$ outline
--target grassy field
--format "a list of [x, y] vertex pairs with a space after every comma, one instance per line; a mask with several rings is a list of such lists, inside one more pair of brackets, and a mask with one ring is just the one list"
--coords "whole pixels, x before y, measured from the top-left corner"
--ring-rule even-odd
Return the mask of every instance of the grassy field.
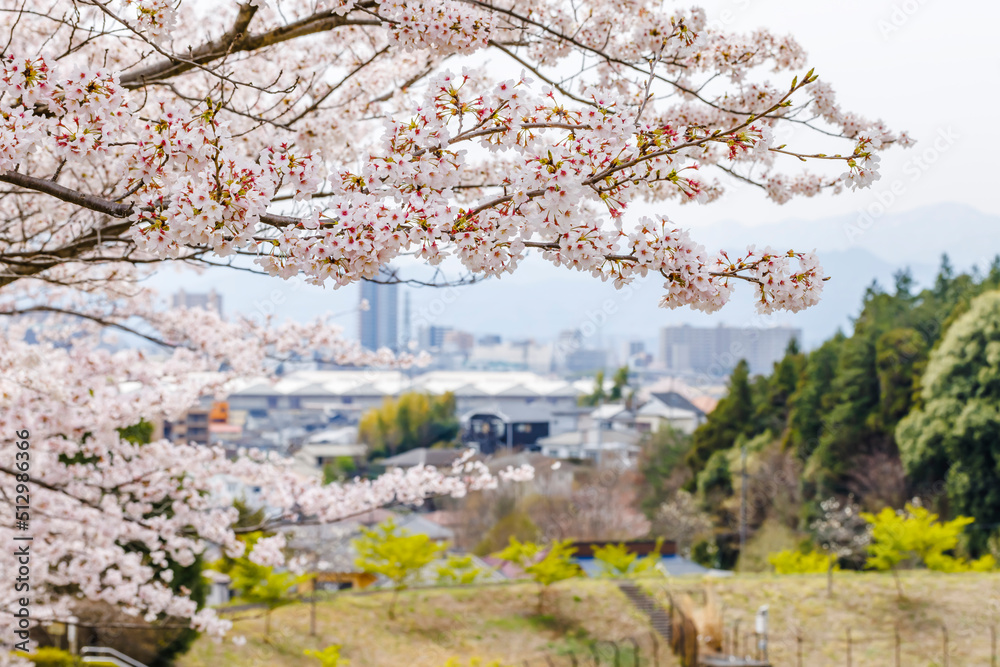
[[[802, 665], [809, 667], [840, 667], [851, 663], [852, 667], [892, 667], [895, 663], [895, 628], [898, 623], [901, 649], [900, 664], [906, 667], [991, 667], [991, 631], [1000, 625], [1000, 574], [942, 574], [918, 571], [900, 574], [904, 599], [898, 600], [893, 578], [887, 574], [845, 572], [835, 574], [833, 598], [826, 597], [826, 575], [742, 575], [706, 584], [684, 580], [646, 581], [643, 586], [663, 603], [669, 590], [676, 599], [688, 592], [697, 605], [704, 604], [706, 586], [710, 586], [722, 608], [723, 624], [729, 634], [738, 619], [741, 634], [754, 631], [754, 613], [761, 604], [770, 606], [770, 658], [776, 667], [798, 666], [799, 636], [801, 640]], [[847, 663], [847, 630], [852, 634], [852, 661]], [[943, 625], [948, 633], [946, 663]]]
[[[264, 620], [259, 616], [237, 621], [235, 632], [248, 640], [243, 646], [202, 639], [179, 663], [182, 667], [275, 666], [309, 665], [301, 651], [340, 643], [352, 667], [439, 667], [453, 656], [466, 663], [473, 656], [506, 664], [537, 667], [569, 664], [568, 651], [574, 651], [582, 664], [591, 665], [587, 644], [594, 639], [620, 640], [631, 635], [644, 641], [643, 657], [651, 657], [648, 620], [632, 608], [611, 581], [574, 580], [557, 585], [542, 615], [536, 613], [537, 587], [524, 583], [469, 588], [416, 590], [401, 594], [395, 621], [387, 618], [389, 593], [343, 594], [317, 605], [318, 637], [309, 637], [309, 606], [295, 605], [274, 611], [270, 638], [263, 637]], [[847, 664], [847, 629], [852, 632], [852, 667], [892, 667], [895, 663], [895, 629], [898, 623], [903, 667], [991, 667], [991, 629], [1000, 624], [1000, 574], [943, 574], [911, 572], [900, 575], [905, 597], [899, 601], [891, 575], [847, 572], [835, 575], [834, 596], [827, 599], [825, 575], [744, 575], [714, 580], [689, 579], [643, 580], [643, 586], [662, 602], [689, 594], [696, 606], [704, 604], [709, 589], [721, 608], [723, 625], [728, 633], [738, 620], [741, 636], [753, 629], [753, 614], [761, 604], [770, 606], [770, 658], [775, 667], [840, 667]], [[676, 667], [677, 663], [660, 645], [660, 666]], [[948, 630], [948, 659], [945, 663], [943, 623]], [[626, 650], [620, 666], [634, 666]]]
[[[532, 667], [547, 665], [545, 655], [559, 665], [570, 665], [567, 652], [571, 651], [591, 665], [588, 642], [593, 639], [619, 640], [630, 635], [641, 639], [648, 647], [650, 630], [645, 616], [634, 610], [611, 581], [576, 580], [555, 586], [542, 615], [537, 614], [537, 586], [524, 583], [465, 588], [402, 592], [394, 621], [387, 618], [389, 593], [341, 594], [331, 600], [317, 604], [317, 637], [309, 637], [309, 605], [295, 605], [276, 610], [272, 616], [270, 638], [264, 638], [264, 621], [259, 617], [237, 621], [233, 634], [245, 636], [246, 644], [240, 647], [229, 641], [219, 644], [203, 637], [178, 664], [183, 667], [284, 666], [320, 664], [303, 656], [303, 650], [339, 643], [352, 667], [440, 667], [453, 656], [465, 663], [475, 657], [523, 666], [526, 659]], [[661, 645], [661, 666], [672, 667], [676, 664]], [[632, 666], [631, 656], [622, 656], [621, 665]]]

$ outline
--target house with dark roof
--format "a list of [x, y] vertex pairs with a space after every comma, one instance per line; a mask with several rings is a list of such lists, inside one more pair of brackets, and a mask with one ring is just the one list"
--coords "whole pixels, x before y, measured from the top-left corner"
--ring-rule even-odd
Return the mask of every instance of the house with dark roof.
[[459, 419], [462, 426], [463, 442], [485, 454], [492, 454], [505, 448], [511, 450], [536, 445], [539, 439], [548, 436], [553, 418], [551, 406], [543, 404], [532, 404], [522, 405], [512, 404], [504, 407], [495, 405], [478, 408], [461, 415]]
[[657, 432], [662, 425], [667, 425], [681, 432], [690, 434], [705, 421], [706, 416], [704, 412], [682, 394], [674, 391], [652, 393], [650, 399], [638, 409], [635, 419], [635, 427], [638, 432]]

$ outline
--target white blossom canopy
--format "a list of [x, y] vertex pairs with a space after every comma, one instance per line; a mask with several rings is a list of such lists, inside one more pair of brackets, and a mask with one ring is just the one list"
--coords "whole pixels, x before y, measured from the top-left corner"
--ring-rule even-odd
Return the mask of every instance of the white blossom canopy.
[[[798, 310], [817, 302], [824, 277], [815, 255], [789, 250], [755, 249], [709, 254], [665, 216], [634, 218], [628, 210], [637, 201], [707, 202], [718, 198], [732, 179], [754, 184], [774, 201], [867, 185], [877, 178], [878, 149], [909, 139], [838, 107], [832, 89], [806, 68], [806, 56], [795, 40], [764, 31], [735, 36], [708, 29], [702, 10], [674, 11], [657, 2], [427, 0], [416, 2], [286, 0], [250, 3], [149, 0], [55, 0], [41, 12], [9, 0], [3, 16], [10, 34], [4, 51], [0, 179], [12, 186], [0, 199], [0, 285], [28, 276], [61, 280], [49, 271], [65, 262], [149, 262], [167, 258], [205, 263], [244, 253], [270, 274], [339, 285], [377, 277], [391, 260], [406, 253], [433, 265], [455, 255], [472, 276], [493, 276], [512, 271], [532, 248], [546, 259], [622, 285], [653, 271], [665, 279], [662, 305], [715, 310], [726, 302], [735, 278], [755, 284], [759, 310]], [[835, 155], [776, 143], [775, 132], [789, 126], [804, 130], [797, 138], [843, 144]], [[801, 161], [821, 163], [818, 173], [797, 171]]]

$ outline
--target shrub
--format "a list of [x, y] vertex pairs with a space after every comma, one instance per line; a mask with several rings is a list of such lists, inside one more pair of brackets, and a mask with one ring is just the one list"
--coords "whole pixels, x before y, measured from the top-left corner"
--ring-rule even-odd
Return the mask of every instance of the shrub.
[[629, 552], [627, 546], [623, 543], [616, 545], [610, 544], [594, 549], [594, 557], [601, 565], [602, 576], [617, 578], [635, 576], [653, 571], [660, 559], [660, 552], [663, 542], [663, 538], [659, 538], [656, 543], [655, 551], [644, 558], [639, 558], [637, 554]]
[[77, 667], [81, 664], [78, 658], [72, 654], [66, 651], [52, 647], [40, 647], [33, 654], [17, 653], [18, 656], [27, 658], [37, 667]]
[[904, 510], [896, 511], [886, 507], [878, 514], [862, 513], [862, 517], [872, 525], [872, 540], [868, 547], [869, 555], [867, 566], [880, 571], [891, 571], [895, 576], [898, 596], [902, 599], [902, 591], [897, 573], [900, 566], [918, 567], [922, 565], [928, 569], [945, 572], [992, 571], [997, 563], [991, 554], [974, 561], [969, 561], [948, 554], [958, 546], [960, 536], [965, 526], [975, 522], [971, 517], [960, 516], [948, 522], [940, 522], [938, 515], [915, 503], [908, 503]]
[[552, 584], [581, 575], [581, 569], [571, 560], [576, 550], [571, 544], [570, 540], [552, 542], [543, 556], [538, 558], [546, 547], [535, 543], [522, 543], [512, 536], [509, 545], [501, 551], [493, 555], [497, 558], [515, 563], [539, 585], [538, 614], [542, 612], [545, 592]]
[[389, 608], [389, 619], [395, 618], [395, 607], [399, 592], [409, 586], [429, 564], [441, 556], [448, 546], [436, 543], [426, 534], [412, 534], [397, 526], [391, 517], [372, 529], [362, 529], [362, 537], [351, 542], [358, 553], [355, 563], [362, 571], [386, 577], [393, 585], [393, 594]]
[[837, 557], [814, 551], [806, 553], [795, 550], [783, 550], [770, 555], [768, 559], [777, 574], [798, 574], [827, 573], [831, 568], [835, 571], [840, 568], [835, 563]]
[[303, 655], [314, 658], [320, 661], [322, 667], [346, 667], [351, 661], [341, 657], [340, 653], [342, 646], [334, 644], [326, 647], [320, 651], [306, 649]]
[[465, 585], [475, 583], [484, 575], [485, 571], [476, 566], [471, 556], [449, 555], [445, 563], [436, 568], [438, 585]]

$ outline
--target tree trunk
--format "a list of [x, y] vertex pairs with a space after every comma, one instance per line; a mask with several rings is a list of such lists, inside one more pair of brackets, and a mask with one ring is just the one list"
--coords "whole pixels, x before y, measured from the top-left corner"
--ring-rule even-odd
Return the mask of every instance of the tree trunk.
[[898, 600], [900, 601], [904, 598], [903, 593], [901, 586], [901, 583], [899, 577], [898, 572], [895, 567], [891, 569], [894, 579], [897, 591]]
[[271, 610], [270, 608], [267, 608], [265, 615], [265, 637], [269, 637], [270, 632]]
[[828, 567], [827, 588], [827, 594], [828, 598], [832, 597], [833, 583], [833, 575], [835, 560], [831, 558], [830, 563]]
[[313, 588], [310, 600], [310, 636], [316, 636], [316, 599], [317, 591], [314, 577], [313, 584]]
[[392, 595], [390, 604], [388, 612], [388, 616], [390, 620], [395, 620], [395, 608], [399, 593], [399, 589], [395, 588]]

